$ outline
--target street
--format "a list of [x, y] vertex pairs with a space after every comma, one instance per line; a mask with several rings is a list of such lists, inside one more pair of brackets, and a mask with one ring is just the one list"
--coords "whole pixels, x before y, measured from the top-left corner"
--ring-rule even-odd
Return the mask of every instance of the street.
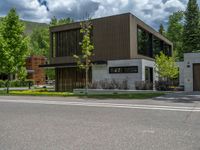
[[109, 100], [70, 98], [40, 97], [0, 96], [0, 150], [86, 150], [170, 150], [200, 150], [200, 93], [191, 95], [191, 94], [168, 95], [169, 96], [146, 100]]

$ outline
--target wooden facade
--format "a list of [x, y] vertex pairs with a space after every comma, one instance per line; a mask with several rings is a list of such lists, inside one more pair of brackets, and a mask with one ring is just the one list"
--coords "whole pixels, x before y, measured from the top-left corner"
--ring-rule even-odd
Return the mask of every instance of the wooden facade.
[[[144, 55], [138, 54], [137, 29], [139, 27], [147, 31], [159, 39], [172, 47], [172, 43], [149, 26], [147, 25], [136, 17], [129, 13], [113, 16], [95, 19], [92, 20], [92, 28], [93, 26], [92, 35], [92, 39], [95, 47], [93, 61], [99, 61], [116, 60], [141, 58], [146, 59], [153, 60], [153, 58]], [[80, 79], [83, 84], [83, 78], [82, 73], [76, 71], [76, 69], [59, 67], [61, 64], [71, 64], [75, 63], [73, 56], [75, 54], [81, 54], [79, 42], [81, 42], [82, 36], [79, 31], [80, 31], [80, 22], [63, 25], [50, 28], [50, 51], [51, 49], [50, 65], [54, 66], [56, 70], [56, 91], [64, 91], [76, 87], [80, 87], [77, 80]], [[55, 67], [57, 63], [58, 67]]]
[[[85, 86], [85, 74], [84, 70], [81, 70], [76, 67], [70, 67], [68, 68], [57, 68], [55, 69], [56, 73], [56, 91], [71, 91], [75, 88], [84, 88]], [[89, 75], [89, 82], [93, 81], [92, 80], [92, 75], [91, 70], [90, 68]]]

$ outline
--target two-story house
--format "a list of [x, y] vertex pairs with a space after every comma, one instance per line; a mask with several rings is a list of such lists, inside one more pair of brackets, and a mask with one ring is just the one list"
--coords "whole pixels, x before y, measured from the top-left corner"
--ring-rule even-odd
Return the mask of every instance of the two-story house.
[[[91, 82], [105, 80], [110, 80], [114, 79], [118, 81], [127, 80], [129, 89], [135, 89], [135, 81], [147, 81], [152, 82], [156, 79], [154, 71], [154, 57], [162, 51], [167, 55], [172, 55], [173, 44], [167, 39], [142, 21], [130, 13], [101, 18], [91, 20], [93, 28], [91, 37], [95, 48], [94, 50], [93, 65], [90, 71], [89, 76]], [[79, 44], [82, 40], [82, 36], [80, 33], [80, 22], [57, 26], [50, 28], [50, 49], [51, 53], [50, 64], [44, 65], [42, 67], [54, 67], [56, 74], [56, 91], [64, 91], [73, 89], [83, 87], [85, 82], [85, 75], [84, 70], [79, 70], [73, 57], [74, 54], [81, 54], [81, 48]]]

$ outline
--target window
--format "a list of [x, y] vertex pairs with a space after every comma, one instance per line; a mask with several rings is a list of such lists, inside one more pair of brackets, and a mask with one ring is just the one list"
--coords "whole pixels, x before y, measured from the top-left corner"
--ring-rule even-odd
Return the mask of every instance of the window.
[[152, 57], [152, 34], [151, 34], [140, 28], [139, 27], [137, 33], [138, 37], [137, 35], [138, 41], [138, 53], [146, 56]]
[[75, 54], [80, 55], [81, 53], [81, 49], [80, 42], [82, 41], [82, 37], [83, 37], [80, 33], [80, 29], [75, 29], [73, 30], [57, 32], [53, 33], [52, 38], [53, 43], [52, 44], [52, 51], [53, 49], [52, 56], [55, 57], [72, 56]]
[[145, 30], [140, 27], [138, 27], [137, 30], [137, 40], [138, 54], [140, 54], [148, 57], [155, 58], [156, 55], [160, 54], [160, 53], [162, 50], [164, 54], [170, 56], [172, 55], [171, 49], [171, 45], [168, 44], [154, 35]]
[[124, 66], [122, 67], [109, 67], [109, 72], [110, 74], [115, 73], [138, 73], [138, 66]]

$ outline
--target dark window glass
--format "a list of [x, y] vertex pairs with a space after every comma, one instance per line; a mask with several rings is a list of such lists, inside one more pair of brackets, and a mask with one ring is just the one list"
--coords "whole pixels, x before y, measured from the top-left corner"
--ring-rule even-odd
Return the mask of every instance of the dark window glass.
[[139, 54], [147, 56], [152, 57], [152, 35], [144, 30], [138, 27], [138, 32], [137, 30], [138, 38], [137, 36], [138, 42], [138, 52]]
[[128, 67], [124, 66], [122, 67], [109, 67], [109, 73], [138, 73], [138, 66], [126, 66]]
[[153, 37], [153, 56], [155, 59], [155, 56], [160, 54], [161, 50], [161, 43], [160, 39], [154, 36]]
[[155, 58], [156, 55], [160, 54], [161, 51], [163, 51], [163, 53], [169, 56], [173, 55], [172, 54], [171, 46], [150, 33], [140, 27], [138, 27], [137, 30], [137, 42], [138, 50], [138, 54], [153, 58]]
[[149, 82], [153, 82], [153, 68], [151, 67], [145, 67], [145, 81]]

